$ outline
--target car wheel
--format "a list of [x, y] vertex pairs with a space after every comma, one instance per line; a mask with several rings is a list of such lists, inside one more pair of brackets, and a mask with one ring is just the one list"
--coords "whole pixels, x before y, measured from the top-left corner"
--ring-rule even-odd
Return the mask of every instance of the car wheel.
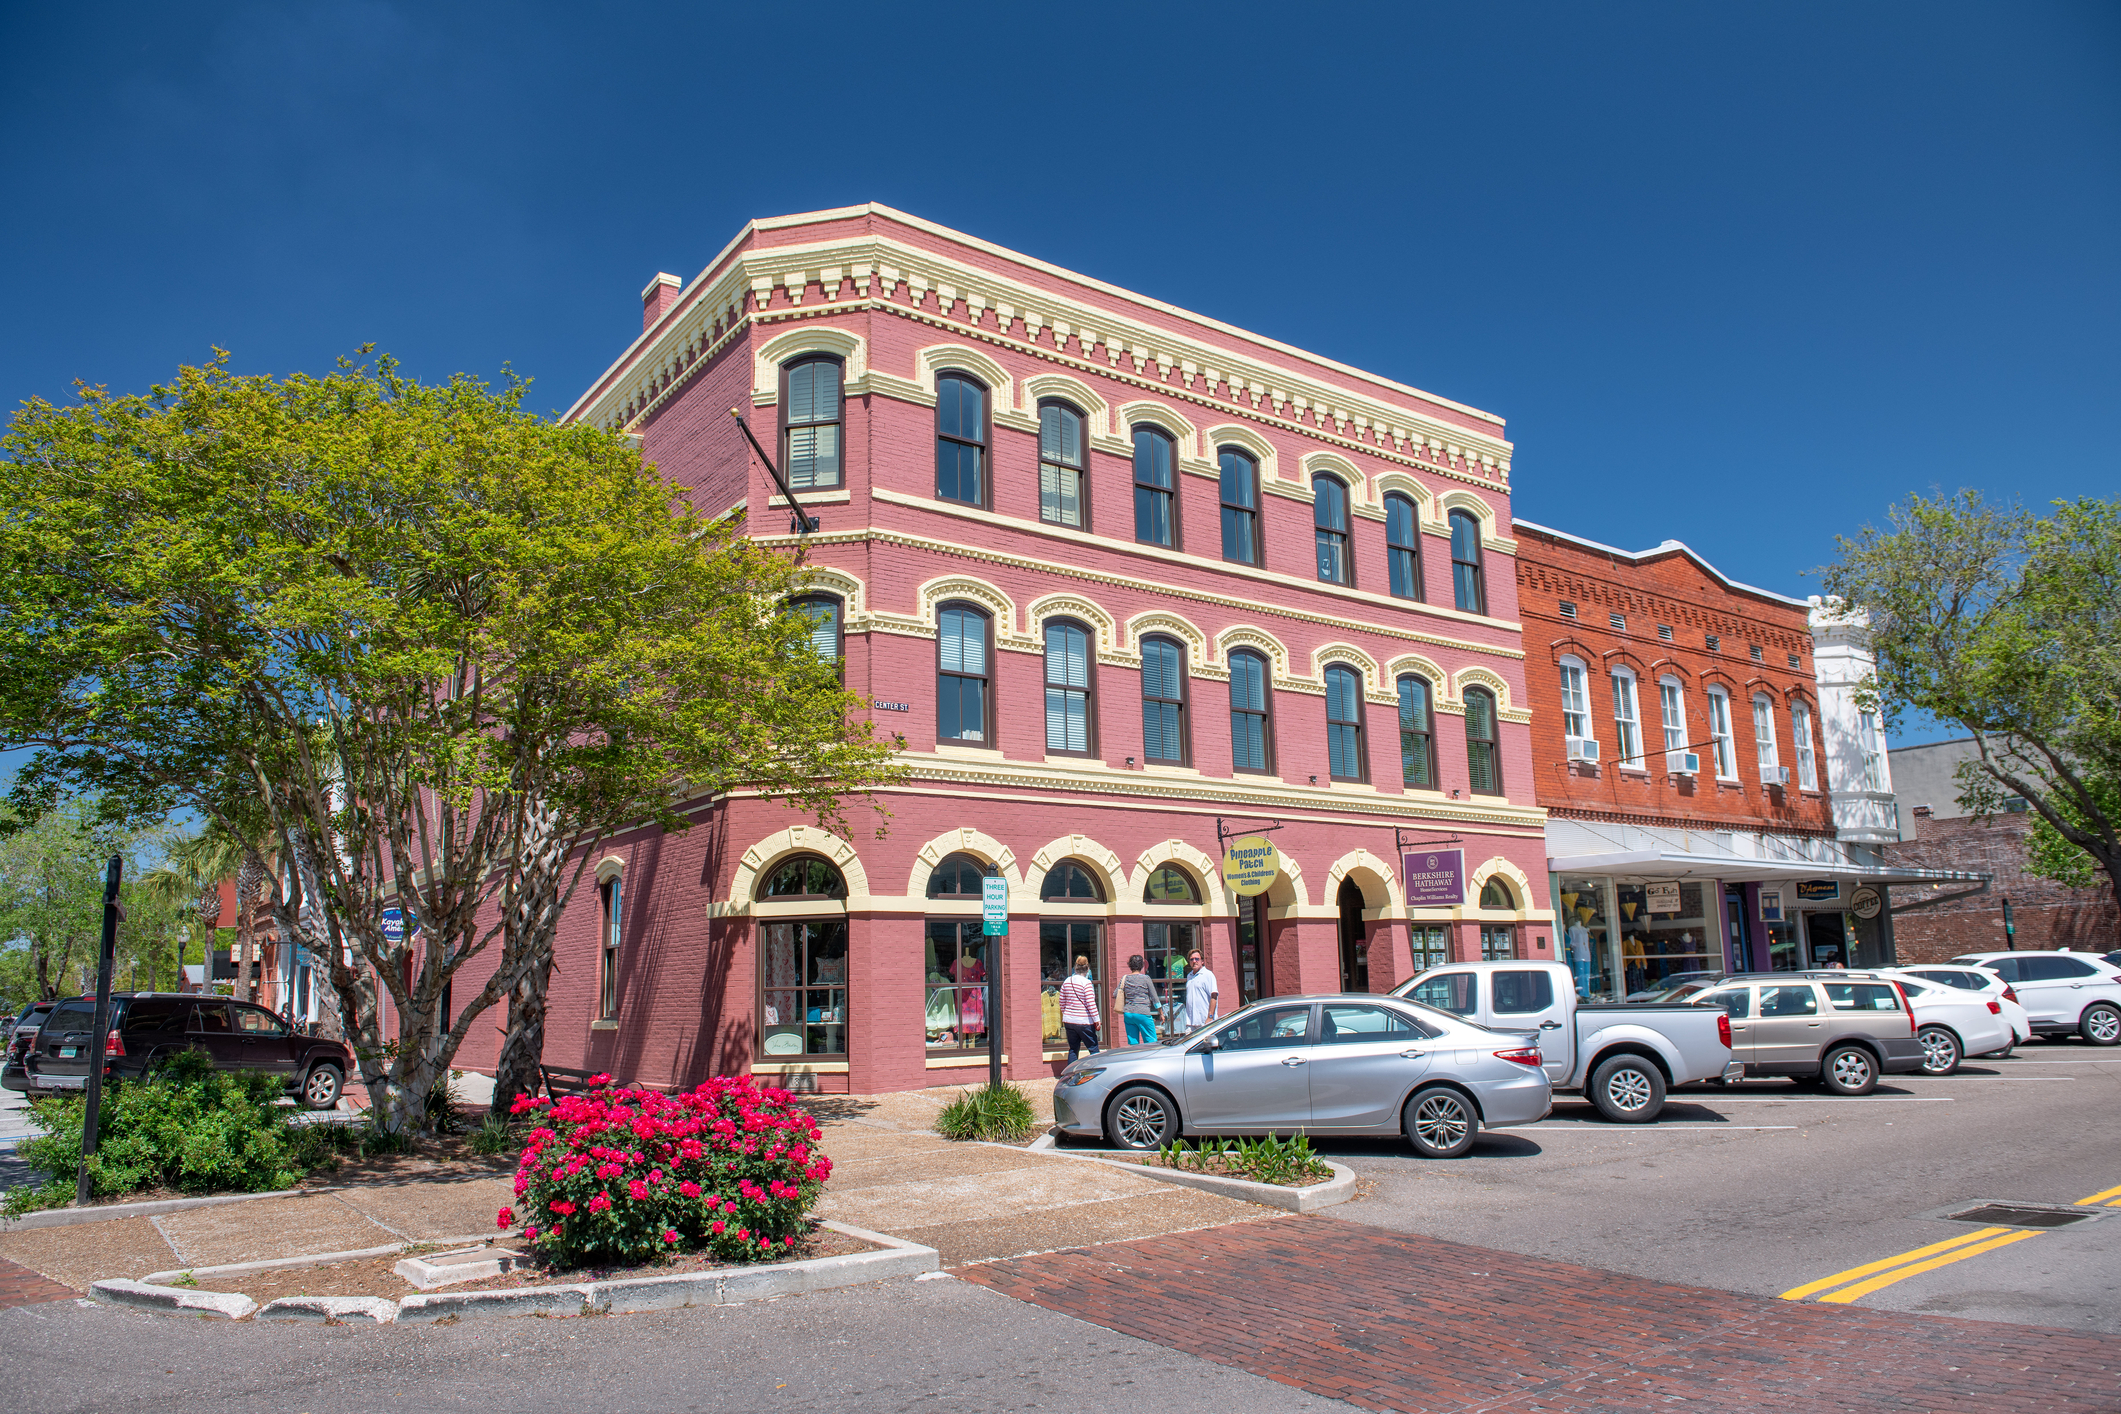
[[1955, 1073], [1960, 1063], [1962, 1052], [1958, 1039], [1949, 1029], [1939, 1026], [1929, 1026], [1921, 1029], [1918, 1035], [1923, 1055], [1922, 1071], [1925, 1075], [1948, 1076]]
[[1135, 1085], [1122, 1089], [1112, 1100], [1107, 1111], [1106, 1136], [1114, 1148], [1137, 1151], [1155, 1150], [1179, 1138], [1181, 1125], [1177, 1108], [1168, 1095], [1153, 1086]]
[[1594, 1070], [1588, 1094], [1595, 1108], [1608, 1120], [1620, 1123], [1643, 1123], [1656, 1119], [1666, 1098], [1663, 1074], [1654, 1064], [1638, 1056], [1622, 1055], [1607, 1059]]
[[322, 1064], [313, 1068], [305, 1079], [302, 1092], [304, 1101], [312, 1110], [328, 1110], [336, 1107], [343, 1085], [343, 1076], [336, 1066]]
[[1870, 1093], [1878, 1083], [1878, 1064], [1868, 1049], [1855, 1045], [1844, 1045], [1833, 1048], [1823, 1057], [1820, 1081], [1829, 1091], [1846, 1096], [1858, 1096]]
[[1452, 1089], [1439, 1087], [1420, 1092], [1409, 1101], [1403, 1113], [1403, 1130], [1410, 1144], [1420, 1157], [1441, 1159], [1458, 1157], [1470, 1150], [1478, 1130], [1478, 1119], [1472, 1104], [1464, 1095]]
[[2089, 1008], [2081, 1018], [2079, 1030], [2084, 1039], [2095, 1045], [2112, 1046], [2121, 1043], [2121, 1011], [2109, 1005], [2102, 1003]]

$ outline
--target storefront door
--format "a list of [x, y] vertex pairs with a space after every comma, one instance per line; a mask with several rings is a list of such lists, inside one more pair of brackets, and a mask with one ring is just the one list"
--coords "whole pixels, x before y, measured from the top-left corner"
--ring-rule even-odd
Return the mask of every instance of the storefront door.
[[1339, 887], [1337, 899], [1339, 939], [1341, 992], [1368, 992], [1367, 936], [1363, 917], [1364, 899], [1360, 887], [1351, 880], [1344, 879]]
[[1726, 891], [1727, 936], [1731, 971], [1740, 973], [1751, 971], [1750, 945], [1743, 890], [1734, 888]]
[[1826, 967], [1837, 961], [1845, 966], [1849, 963], [1847, 935], [1844, 916], [1838, 912], [1814, 912], [1805, 914], [1806, 933], [1810, 954], [1809, 965], [1815, 968]]

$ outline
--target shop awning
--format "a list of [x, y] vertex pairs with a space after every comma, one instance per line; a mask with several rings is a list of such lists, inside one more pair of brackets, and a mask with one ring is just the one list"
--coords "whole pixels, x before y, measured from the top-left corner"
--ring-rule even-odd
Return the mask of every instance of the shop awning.
[[1883, 884], [1980, 883], [1990, 881], [1993, 876], [1976, 872], [1855, 865], [1844, 861], [1790, 861], [1678, 852], [1634, 851], [1549, 858], [1550, 872], [1568, 874], [1610, 875], [1626, 879], [1656, 880], [1797, 881], [1812, 879], [1854, 879]]

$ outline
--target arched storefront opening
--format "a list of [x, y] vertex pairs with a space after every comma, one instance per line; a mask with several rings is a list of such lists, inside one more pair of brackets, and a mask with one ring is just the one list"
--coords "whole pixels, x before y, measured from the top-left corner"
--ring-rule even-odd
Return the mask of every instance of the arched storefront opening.
[[[1511, 960], [1517, 958], [1517, 930], [1514, 925], [1484, 923], [1480, 925], [1481, 960]], [[1480, 909], [1517, 913], [1521, 906], [1507, 883], [1498, 877], [1492, 877], [1483, 884], [1479, 901]]]
[[1040, 884], [1042, 914], [1039, 924], [1041, 996], [1043, 1043], [1048, 1051], [1067, 1045], [1058, 990], [1079, 957], [1088, 960], [1090, 979], [1100, 998], [1106, 998], [1110, 975], [1105, 954], [1106, 930], [1102, 916], [1088, 916], [1094, 908], [1100, 915], [1107, 899], [1097, 874], [1081, 862], [1067, 858], [1050, 867]]
[[932, 1054], [985, 1049], [990, 1021], [987, 993], [988, 978], [1000, 964], [998, 939], [985, 936], [978, 906], [989, 867], [970, 854], [952, 853], [939, 862], [931, 872], [925, 894], [927, 899], [972, 905], [967, 909], [925, 920], [923, 971], [926, 987], [923, 1023], [925, 1045]]
[[[1144, 920], [1143, 949], [1146, 971], [1157, 991], [1159, 1034], [1176, 1034], [1184, 1030], [1182, 1019], [1189, 954], [1201, 946], [1200, 926], [1197, 915], [1200, 898], [1199, 884], [1183, 868], [1167, 863], [1150, 872], [1142, 900], [1152, 911]], [[1157, 918], [1154, 911], [1165, 907], [1184, 907], [1195, 915], [1189, 918]]]
[[848, 1001], [848, 930], [844, 909], [847, 887], [839, 869], [817, 855], [796, 855], [771, 868], [757, 892], [757, 902], [771, 904], [816, 904], [819, 917], [770, 916], [758, 925], [760, 960], [760, 1049], [763, 1057], [843, 1057], [847, 1054]]
[[1338, 887], [1337, 900], [1341, 991], [1346, 992], [1368, 992], [1368, 940], [1363, 916], [1365, 900], [1361, 887], [1351, 878], [1344, 878]]

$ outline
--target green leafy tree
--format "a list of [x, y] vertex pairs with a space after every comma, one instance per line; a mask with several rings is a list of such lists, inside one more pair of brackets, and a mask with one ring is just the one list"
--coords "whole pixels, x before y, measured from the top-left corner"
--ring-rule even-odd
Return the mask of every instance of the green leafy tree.
[[1889, 524], [1840, 541], [1842, 558], [1823, 572], [1829, 591], [1866, 613], [1878, 667], [1866, 701], [1888, 715], [1912, 708], [1959, 725], [1972, 736], [1979, 754], [1960, 769], [1961, 802], [1980, 813], [1994, 812], [2009, 796], [2021, 796], [2038, 817], [2031, 861], [2038, 872], [2092, 882], [2095, 870], [2121, 900], [2121, 812], [2114, 783], [2121, 780], [2121, 503], [2088, 499], [2056, 503], [2047, 518], [1986, 504], [1976, 492], [1945, 498], [1915, 497], [1891, 510]]
[[[785, 602], [805, 581], [797, 559], [745, 537], [739, 520], [703, 516], [620, 435], [527, 414], [519, 380], [496, 390], [462, 375], [436, 387], [403, 377], [391, 360], [280, 380], [232, 375], [224, 355], [138, 397], [85, 388], [78, 408], [31, 402], [12, 421], [0, 467], [0, 572], [12, 594], [0, 621], [0, 745], [37, 747], [10, 797], [31, 818], [69, 790], [94, 790], [113, 813], [139, 819], [187, 805], [237, 841], [281, 932], [329, 963], [345, 1030], [382, 1123], [393, 1130], [424, 1125], [428, 1098], [475, 1020], [549, 968], [551, 927], [588, 846], [624, 823], [685, 828], [687, 805], [737, 788], [765, 793], [843, 830], [842, 799], [894, 776], [891, 758]], [[488, 980], [442, 1016], [443, 988], [476, 959]], [[403, 909], [406, 937], [383, 935], [384, 908]]]

